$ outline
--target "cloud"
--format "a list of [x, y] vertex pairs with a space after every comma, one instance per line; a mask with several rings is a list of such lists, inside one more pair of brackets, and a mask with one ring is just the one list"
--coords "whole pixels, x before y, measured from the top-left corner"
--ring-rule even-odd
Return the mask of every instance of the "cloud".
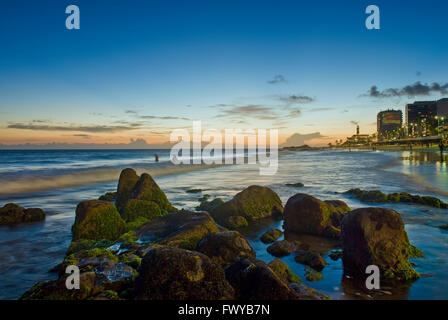
[[281, 74], [277, 75], [271, 80], [268, 80], [267, 83], [271, 84], [275, 84], [282, 83], [286, 82], [286, 80], [283, 75], [279, 75]]
[[288, 147], [301, 146], [307, 143], [308, 141], [319, 138], [326, 138], [318, 132], [314, 132], [316, 133], [306, 134], [295, 133], [288, 138], [285, 143], [280, 146], [283, 147]]
[[323, 107], [321, 108], [317, 108], [306, 110], [309, 112], [316, 112], [327, 111], [334, 110], [334, 108], [328, 107]]
[[363, 95], [375, 98], [381, 98], [400, 97], [405, 96], [410, 98], [418, 96], [428, 96], [433, 93], [439, 93], [442, 95], [448, 94], [448, 83], [440, 84], [435, 82], [431, 84], [423, 84], [420, 82], [413, 83], [415, 84], [405, 86], [402, 88], [389, 88], [379, 91], [377, 86], [372, 86], [367, 94]]
[[350, 123], [354, 125], [358, 125], [360, 123], [356, 121], [351, 120], [353, 121], [350, 121]]
[[121, 126], [100, 125], [90, 126], [73, 125], [69, 126], [47, 125], [41, 125], [21, 123], [8, 124], [7, 128], [10, 129], [33, 130], [38, 131], [72, 131], [94, 133], [103, 133], [125, 131], [134, 130], [140, 127], [142, 125], [136, 123], [126, 126], [121, 125]]
[[141, 119], [150, 119], [167, 120], [179, 120], [192, 121], [191, 119], [186, 117], [168, 116], [152, 116], [146, 115], [148, 116], [140, 116]]
[[304, 104], [313, 102], [315, 99], [311, 97], [304, 95], [296, 95], [282, 96], [278, 95], [273, 97], [280, 101], [289, 104]]

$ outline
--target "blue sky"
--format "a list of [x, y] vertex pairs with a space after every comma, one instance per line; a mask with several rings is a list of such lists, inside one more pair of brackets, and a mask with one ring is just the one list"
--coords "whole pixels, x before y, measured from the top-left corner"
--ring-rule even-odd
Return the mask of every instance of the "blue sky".
[[[201, 120], [207, 128], [279, 128], [283, 139], [294, 133], [307, 134], [319, 131], [323, 137], [315, 141], [322, 143], [354, 133], [352, 121], [359, 122], [364, 133], [374, 133], [377, 112], [388, 107], [404, 109], [404, 105], [415, 100], [437, 99], [446, 95], [446, 91], [432, 90], [431, 83], [445, 85], [448, 81], [447, 2], [438, 0], [416, 1], [373, 1], [221, 0], [195, 1], [33, 1], [8, 0], [0, 2], [0, 143], [49, 142], [118, 142], [136, 138], [159, 142], [166, 141], [172, 129], [192, 126], [191, 120]], [[81, 15], [81, 30], [65, 29], [65, 7], [71, 4], [79, 5]], [[381, 30], [367, 30], [365, 26], [365, 8], [371, 4], [378, 5], [381, 13]], [[384, 95], [368, 96], [371, 86], [377, 86], [378, 93], [388, 89], [402, 89], [420, 82], [425, 88], [390, 96]]]

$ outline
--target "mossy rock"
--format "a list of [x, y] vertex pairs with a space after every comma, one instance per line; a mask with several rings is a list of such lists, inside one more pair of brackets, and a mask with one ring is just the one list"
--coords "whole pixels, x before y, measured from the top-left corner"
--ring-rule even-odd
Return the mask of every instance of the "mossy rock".
[[332, 259], [330, 260], [336, 261], [343, 257], [343, 251], [341, 250], [333, 250], [327, 255]]
[[30, 208], [26, 209], [14, 203], [7, 203], [4, 207], [0, 208], [0, 225], [9, 225], [23, 223], [41, 221], [45, 219], [45, 214], [43, 210], [39, 208]]
[[201, 193], [202, 191], [202, 189], [189, 189], [185, 192], [190, 193]]
[[158, 217], [161, 217], [163, 214], [160, 208], [156, 202], [143, 200], [132, 199], [127, 202], [124, 208], [122, 216], [125, 221], [130, 222], [134, 221], [138, 218], [141, 217], [145, 218], [149, 221]]
[[299, 193], [288, 199], [288, 200], [285, 206], [285, 218], [284, 225], [285, 233], [307, 234], [321, 236], [331, 238], [340, 238], [340, 224], [344, 216], [350, 209], [344, 202], [335, 200], [329, 201], [322, 201], [309, 195]]
[[288, 183], [284, 184], [287, 186], [294, 187], [304, 187], [304, 184], [299, 182], [297, 183]]
[[229, 216], [226, 225], [231, 229], [241, 229], [249, 226], [249, 224], [247, 220], [244, 217], [240, 216]]
[[117, 198], [117, 192], [107, 192], [99, 197], [98, 200], [108, 201], [110, 202], [114, 202]]
[[302, 244], [298, 241], [294, 241], [282, 240], [274, 243], [267, 247], [267, 252], [276, 257], [281, 257], [288, 256], [288, 255], [302, 247]]
[[125, 223], [118, 212], [115, 206], [110, 202], [98, 200], [90, 200], [79, 203], [76, 209], [76, 216], [73, 228], [73, 240], [85, 239], [96, 240], [106, 239], [107, 240], [115, 240], [126, 231]]
[[264, 243], [266, 244], [268, 243], [272, 243], [274, 242], [283, 235], [283, 232], [281, 230], [277, 229], [272, 229], [267, 231], [261, 236], [260, 240]]
[[202, 253], [169, 247], [163, 247], [159, 248], [152, 248], [143, 258], [139, 271], [139, 276], [135, 279], [134, 290], [134, 295], [137, 300], [225, 300], [234, 298], [234, 290], [231, 285], [227, 282], [223, 269], [218, 265], [212, 262], [207, 256]]
[[444, 225], [439, 226], [440, 229], [448, 230], [448, 224]]
[[177, 212], [173, 212], [161, 217], [148, 222], [136, 230], [137, 237], [143, 241], [150, 242], [155, 242], [160, 244], [192, 250], [195, 249], [200, 240], [209, 233], [218, 232], [219, 228], [209, 214], [205, 212], [194, 212], [183, 210]]
[[144, 172], [140, 177], [131, 193], [131, 199], [142, 200], [147, 201], [151, 201], [157, 204], [160, 209], [162, 214], [165, 214], [169, 212], [176, 211], [176, 209], [172, 206], [164, 192], [160, 188], [150, 175]]
[[343, 241], [343, 256], [344, 274], [364, 280], [366, 267], [370, 265], [377, 265], [381, 271], [382, 279], [411, 280], [419, 279], [419, 274], [413, 269], [409, 261], [411, 255], [416, 254], [416, 250], [411, 246], [401, 216], [396, 211], [383, 208], [361, 208], [351, 212], [344, 217], [342, 225]]
[[229, 265], [242, 258], [246, 257], [255, 258], [255, 252], [244, 237], [238, 231], [229, 231], [225, 232], [221, 232], [211, 233], [202, 238], [198, 244], [195, 250], [206, 255], [214, 262], [224, 267]]
[[313, 282], [319, 281], [322, 280], [323, 276], [322, 273], [311, 268], [307, 268], [306, 273], [305, 271], [305, 276], [306, 280]]
[[121, 171], [117, 189], [116, 202], [117, 209], [121, 212], [125, 205], [131, 198], [132, 191], [134, 188], [139, 178], [135, 170], [130, 168], [127, 168]]
[[268, 265], [280, 279], [289, 284], [290, 283], [295, 283], [300, 284], [303, 282], [302, 281], [297, 275], [293, 273], [286, 263], [278, 259], [273, 259]]
[[207, 198], [201, 198], [200, 201], [201, 201], [200, 205], [196, 207], [196, 210], [200, 211], [204, 211], [211, 212], [216, 208], [225, 202], [220, 198], [217, 198], [211, 201], [206, 200], [209, 198], [205, 197]]
[[294, 260], [300, 263], [310, 267], [317, 271], [321, 271], [326, 265], [326, 263], [319, 253], [311, 251], [301, 250], [297, 250], [296, 253]]
[[249, 223], [258, 219], [269, 217], [272, 217], [277, 219], [281, 219], [283, 215], [283, 208], [282, 203], [278, 195], [269, 188], [260, 186], [253, 185], [235, 195], [233, 199], [220, 205], [210, 212], [217, 222], [225, 227], [229, 227], [229, 217], [234, 216], [240, 216], [245, 218]]

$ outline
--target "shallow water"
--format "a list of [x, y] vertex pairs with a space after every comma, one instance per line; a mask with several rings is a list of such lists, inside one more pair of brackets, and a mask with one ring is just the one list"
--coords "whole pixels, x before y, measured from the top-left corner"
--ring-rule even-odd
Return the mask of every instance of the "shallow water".
[[[131, 167], [154, 174], [157, 182], [175, 206], [192, 209], [199, 204], [198, 199], [202, 194], [185, 193], [188, 189], [199, 188], [212, 197], [222, 197], [225, 201], [251, 184], [267, 185], [278, 193], [284, 204], [290, 196], [298, 192], [308, 193], [321, 199], [340, 199], [347, 202], [353, 209], [366, 205], [341, 193], [351, 188], [378, 189], [387, 193], [403, 191], [423, 195], [432, 195], [448, 202], [448, 174], [446, 164], [415, 152], [409, 158], [409, 152], [386, 152], [330, 150], [326, 151], [280, 151], [278, 173], [273, 176], [259, 176], [259, 166], [245, 164], [210, 168], [196, 167], [178, 171], [167, 170], [168, 150], [76, 151], [62, 151], [0, 151], [0, 206], [13, 201], [25, 207], [42, 207], [48, 214], [44, 222], [8, 227], [0, 227], [0, 299], [16, 299], [35, 282], [55, 278], [48, 270], [62, 260], [71, 239], [70, 228], [74, 221], [74, 210], [80, 201], [98, 198], [101, 194], [116, 189], [116, 180], [121, 169]], [[342, 278], [342, 263], [325, 257], [328, 264], [323, 271], [323, 280], [316, 282], [303, 282], [335, 299], [373, 298], [378, 299], [448, 299], [448, 287], [442, 284], [448, 282], [448, 231], [439, 229], [434, 226], [448, 223], [448, 210], [405, 204], [388, 204], [383, 206], [397, 210], [402, 214], [411, 242], [425, 252], [424, 258], [414, 260], [417, 265], [416, 270], [425, 275], [409, 287], [402, 288], [392, 287], [373, 293], [364, 293], [348, 280]], [[274, 227], [281, 228], [281, 221], [270, 226], [261, 227], [258, 231], [248, 235], [249, 241], [256, 251], [259, 259], [269, 262], [274, 258], [265, 251], [267, 246], [257, 239], [264, 230]], [[305, 268], [290, 256], [282, 258], [298, 276], [304, 279]], [[33, 187], [20, 192], [8, 192], [5, 187], [23, 184], [27, 180]], [[68, 177], [81, 177], [75, 183], [59, 185], [57, 181], [63, 181]], [[99, 180], [90, 178], [99, 171], [111, 172]], [[284, 184], [299, 182], [306, 184], [303, 188], [291, 187]], [[47, 188], [39, 188], [38, 180], [43, 178], [48, 182]], [[154, 163], [154, 152], [159, 154], [161, 163]]]

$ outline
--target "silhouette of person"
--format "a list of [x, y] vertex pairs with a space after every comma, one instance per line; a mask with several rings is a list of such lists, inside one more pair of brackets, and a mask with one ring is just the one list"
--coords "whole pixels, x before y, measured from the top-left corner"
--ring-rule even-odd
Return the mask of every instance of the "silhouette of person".
[[443, 156], [444, 146], [445, 148], [444, 144], [445, 143], [441, 140], [439, 144], [439, 148], [440, 152], [441, 162], [443, 162], [444, 161]]
[[159, 157], [158, 154], [153, 155], [155, 156], [155, 161], [158, 162], [159, 161]]

